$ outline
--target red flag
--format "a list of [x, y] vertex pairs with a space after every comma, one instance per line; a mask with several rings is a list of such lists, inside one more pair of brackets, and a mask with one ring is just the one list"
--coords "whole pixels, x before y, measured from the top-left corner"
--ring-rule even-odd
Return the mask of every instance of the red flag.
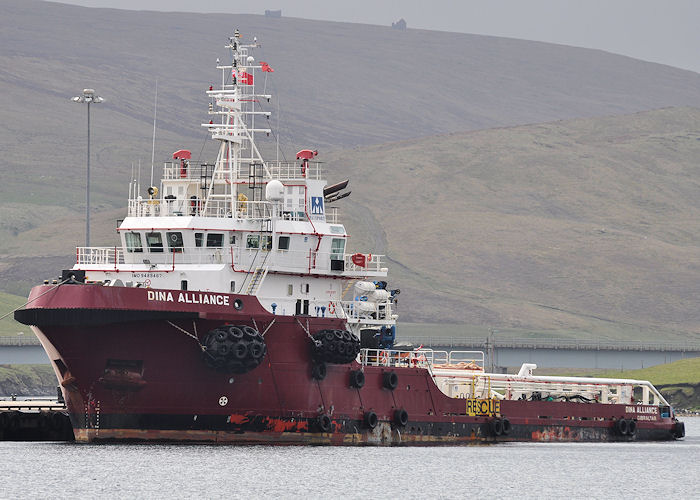
[[262, 71], [265, 72], [274, 72], [274, 69], [269, 66], [268, 63], [261, 61], [260, 63]]
[[244, 71], [242, 71], [240, 75], [241, 80], [242, 84], [253, 85], [253, 75]]

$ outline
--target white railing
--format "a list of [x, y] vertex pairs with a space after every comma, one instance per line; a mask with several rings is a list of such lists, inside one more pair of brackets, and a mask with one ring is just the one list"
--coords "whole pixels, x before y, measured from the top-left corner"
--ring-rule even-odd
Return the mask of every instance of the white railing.
[[201, 200], [177, 199], [172, 200], [164, 199], [128, 199], [128, 216], [135, 217], [180, 216], [202, 216], [220, 218], [231, 218], [251, 220], [264, 220], [272, 218], [273, 208], [271, 203], [264, 201], [237, 201], [233, 203], [226, 199], [211, 199], [205, 204]]
[[[320, 162], [309, 162], [307, 167], [302, 172], [302, 165], [301, 160], [297, 162], [265, 162], [270, 176], [266, 176], [264, 168], [261, 164], [257, 164], [255, 173], [260, 174], [255, 178], [255, 182], [266, 182], [270, 179], [289, 180], [296, 180], [311, 179], [318, 180], [322, 179], [324, 173]], [[196, 181], [201, 181], [207, 178], [210, 180], [214, 172], [214, 164], [203, 164], [197, 165], [190, 162], [185, 168], [178, 160], [173, 162], [165, 162], [163, 176], [164, 180], [186, 179]], [[252, 180], [250, 163], [257, 162], [243, 159], [240, 164], [232, 166], [234, 178], [242, 181]], [[231, 181], [229, 173], [228, 164], [224, 162], [220, 164], [214, 179], [221, 181]]]
[[353, 300], [354, 301], [343, 301], [339, 302], [347, 319], [351, 322], [357, 323], [392, 324], [395, 322], [392, 311], [393, 300], [389, 299], [388, 300], [377, 302]]
[[360, 352], [360, 364], [367, 366], [402, 367], [418, 367], [430, 369], [430, 353], [422, 351], [411, 351], [384, 349], [362, 349]]
[[356, 272], [362, 273], [367, 271], [374, 272], [386, 272], [386, 268], [382, 268], [382, 260], [385, 255], [365, 254], [365, 265], [361, 266], [354, 263], [352, 259], [355, 254], [346, 253], [348, 254], [344, 254], [344, 261], [345, 271]]
[[[449, 397], [472, 398], [493, 398], [511, 400], [533, 400], [595, 402], [610, 404], [630, 404], [637, 403], [669, 406], [667, 402], [660, 393], [650, 382], [630, 379], [616, 379], [581, 377], [554, 377], [544, 376], [485, 373], [479, 370], [460, 369], [453, 366], [439, 366], [436, 362], [432, 367], [432, 373], [439, 388]], [[635, 401], [635, 393], [640, 399]]]
[[160, 252], [141, 248], [141, 251], [125, 252], [121, 247], [77, 247], [76, 265], [93, 265], [112, 266], [116, 269], [118, 265], [131, 264], [153, 266], [163, 265], [170, 266], [177, 264], [190, 264], [194, 265], [209, 264], [231, 264], [232, 257], [229, 249], [215, 247], [177, 247], [173, 249], [166, 246]]
[[[77, 247], [76, 252], [76, 265], [98, 265], [114, 267], [125, 264], [154, 266], [159, 265], [173, 266], [180, 264], [188, 265], [211, 264], [227, 264], [237, 271], [248, 271], [251, 266], [257, 267], [264, 264], [271, 271], [320, 274], [342, 273], [342, 271], [331, 271], [331, 257], [337, 255], [328, 252], [298, 251], [290, 251], [286, 250], [274, 251], [261, 248], [242, 248], [227, 245], [220, 247], [170, 247], [164, 237], [162, 247], [149, 247], [145, 245], [127, 252], [121, 247]], [[347, 317], [365, 322], [370, 319], [376, 324], [386, 324], [392, 322], [391, 299], [382, 302], [359, 301], [344, 301], [340, 303]]]
[[104, 265], [115, 266], [126, 263], [125, 262], [123, 250], [119, 247], [76, 247], [76, 264], [83, 265]]

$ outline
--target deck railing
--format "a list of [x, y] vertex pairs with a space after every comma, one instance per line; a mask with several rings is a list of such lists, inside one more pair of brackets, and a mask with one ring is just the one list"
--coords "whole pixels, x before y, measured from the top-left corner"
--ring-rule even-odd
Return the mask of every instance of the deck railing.
[[[159, 252], [145, 246], [127, 253], [120, 247], [77, 247], [76, 252], [76, 265], [96, 265], [116, 270], [128, 261], [130, 265], [146, 265], [154, 269], [158, 266], [174, 267], [176, 265], [228, 264], [235, 271], [252, 271], [263, 264], [271, 270], [280, 272], [340, 274], [344, 271], [331, 271], [331, 259], [347, 261], [351, 258], [351, 254], [336, 254], [324, 252], [279, 250], [274, 251], [263, 248], [242, 248], [235, 246], [209, 247], [169, 247], [165, 240]], [[349, 301], [342, 303], [348, 317], [358, 318], [373, 312], [377, 318], [377, 307], [368, 313], [362, 306], [363, 302]], [[361, 268], [370, 273], [377, 270], [383, 256], [377, 255], [374, 259], [374, 267]], [[379, 316], [388, 316], [388, 309], [383, 309], [383, 303], [380, 303]], [[262, 245], [264, 240], [260, 240], [258, 244]]]
[[[233, 167], [233, 177], [241, 181], [248, 181], [253, 179], [257, 182], [266, 182], [270, 179], [287, 180], [298, 180], [309, 179], [318, 180], [324, 178], [324, 172], [320, 162], [308, 162], [307, 168], [303, 169], [301, 162], [269, 161], [265, 163], [271, 177], [267, 177], [262, 164], [258, 163], [255, 167], [251, 167], [251, 163], [255, 164], [255, 161], [249, 162], [243, 159], [241, 164]], [[164, 163], [163, 180], [187, 179], [192, 181], [209, 182], [212, 178], [222, 181], [231, 181], [227, 163], [220, 165], [217, 174], [213, 176], [214, 164], [198, 164], [190, 163], [184, 166], [178, 161]]]
[[428, 336], [422, 337], [412, 336], [408, 337], [402, 336], [401, 340], [431, 347], [468, 347], [486, 349], [491, 347], [500, 348], [542, 349], [593, 350], [634, 351], [666, 351], [689, 352], [700, 352], [700, 342], [684, 341], [679, 342], [667, 341], [651, 342], [600, 340], [572, 339], [510, 338], [495, 338], [490, 340], [483, 337], [450, 337]]

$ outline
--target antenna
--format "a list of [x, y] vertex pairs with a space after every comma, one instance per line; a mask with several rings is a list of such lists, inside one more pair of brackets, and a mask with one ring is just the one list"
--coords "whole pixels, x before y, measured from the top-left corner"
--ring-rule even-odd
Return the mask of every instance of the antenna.
[[138, 171], [137, 190], [137, 198], [139, 194], [140, 196], [140, 184], [141, 166], [141, 160], [139, 159], [138, 167]]
[[150, 178], [150, 182], [149, 186], [153, 186], [154, 163], [155, 151], [156, 129], [157, 107], [158, 80], [156, 79], [155, 93], [154, 110], [153, 130], [152, 147], [151, 172]]

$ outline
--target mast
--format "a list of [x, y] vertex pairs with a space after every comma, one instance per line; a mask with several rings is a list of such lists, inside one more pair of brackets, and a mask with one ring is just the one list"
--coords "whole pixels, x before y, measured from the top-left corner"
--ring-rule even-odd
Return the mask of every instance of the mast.
[[217, 68], [222, 72], [221, 86], [217, 90], [212, 87], [206, 92], [210, 98], [209, 115], [213, 116], [211, 123], [202, 125], [209, 130], [212, 138], [221, 141], [211, 182], [207, 189], [203, 210], [204, 214], [219, 213], [224, 209], [233, 216], [235, 213], [240, 192], [239, 187], [248, 183], [245, 167], [253, 168], [249, 165], [261, 165], [265, 179], [271, 179], [270, 171], [255, 143], [254, 138], [256, 132], [271, 134], [270, 128], [254, 128], [254, 115], [270, 116], [271, 112], [255, 111], [255, 104], [260, 99], [270, 100], [271, 95], [255, 93], [256, 70], [262, 69], [249, 52], [258, 45], [256, 40], [253, 44], [244, 44], [237, 29], [225, 47], [231, 52], [231, 64], [217, 64]]

